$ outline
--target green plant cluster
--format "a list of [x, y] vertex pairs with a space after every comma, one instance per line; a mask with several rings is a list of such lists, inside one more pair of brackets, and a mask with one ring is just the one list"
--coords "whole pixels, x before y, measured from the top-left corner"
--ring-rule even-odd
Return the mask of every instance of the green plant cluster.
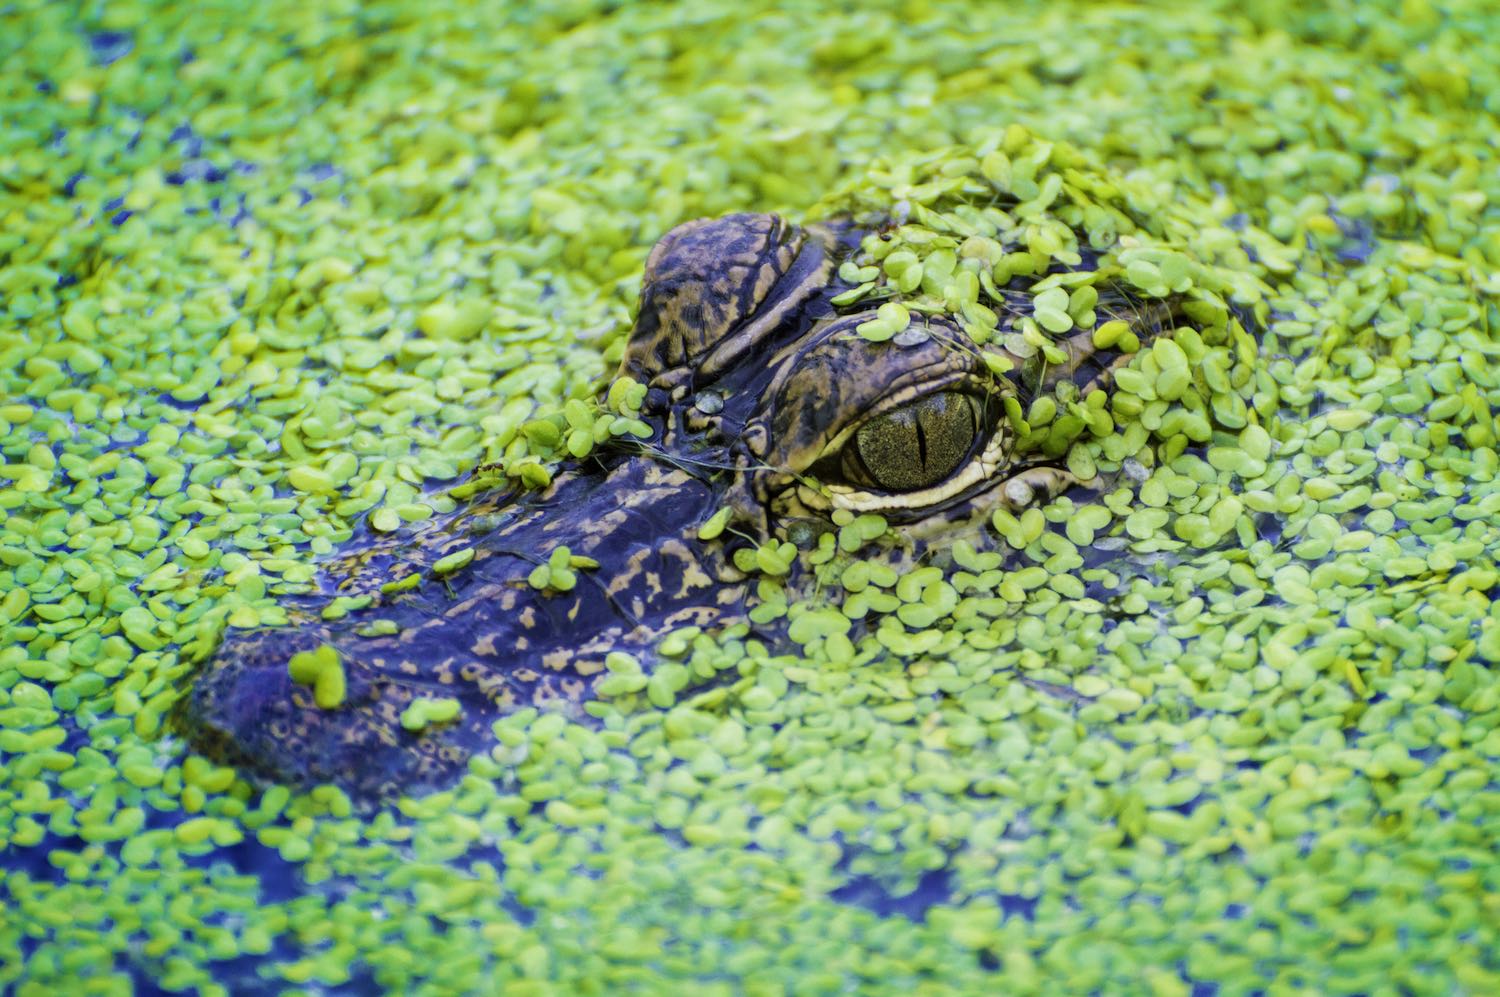
[[[1487, 2], [867, 3], [462, 3], [22, 3], [0, 9], [0, 950], [0, 985], [21, 994], [263, 991], [840, 993], [1056, 992], [1487, 993], [1499, 990], [1500, 664], [1497, 298], [1500, 294], [1500, 23]], [[1078, 331], [1138, 350], [1107, 399], [1056, 396], [1009, 415], [1033, 448], [1062, 456], [1098, 493], [1000, 514], [945, 561], [896, 572], [885, 524], [851, 516], [814, 551], [751, 550], [760, 595], [750, 624], [668, 636], [653, 661], [613, 656], [594, 724], [524, 709], [495, 723], [496, 743], [455, 787], [370, 816], [329, 786], [295, 792], [190, 754], [165, 721], [223, 630], [285, 622], [279, 598], [312, 590], [317, 562], [364, 526], [394, 534], [458, 506], [451, 489], [481, 464], [539, 486], [556, 460], [635, 430], [639, 386], [593, 398], [620, 355], [648, 246], [680, 220], [742, 209], [818, 218], [839, 208], [899, 219], [845, 274], [877, 308], [877, 339], [939, 310], [958, 316], [977, 345], [1030, 360]], [[1023, 321], [992, 324], [978, 291], [1087, 251], [1146, 298], [1187, 294], [1191, 331], [1146, 344], [1099, 315], [1089, 278], [1060, 277], [1011, 304]], [[340, 666], [314, 651], [296, 671], [335, 704]], [[559, 591], [588, 567], [567, 555], [535, 582]], [[412, 711], [413, 727], [451, 722], [454, 706], [434, 698]]]

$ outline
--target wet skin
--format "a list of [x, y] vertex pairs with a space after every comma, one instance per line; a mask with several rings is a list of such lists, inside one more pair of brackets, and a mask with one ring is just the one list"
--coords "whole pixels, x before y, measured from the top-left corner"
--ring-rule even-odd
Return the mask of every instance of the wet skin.
[[[1014, 365], [1007, 375], [994, 375], [966, 334], [945, 318], [916, 316], [906, 332], [885, 343], [868, 342], [854, 330], [875, 314], [868, 302], [837, 309], [830, 300], [849, 287], [833, 275], [865, 234], [842, 224], [796, 228], [774, 215], [748, 214], [685, 223], [662, 237], [648, 260], [637, 318], [619, 374], [649, 386], [641, 414], [654, 436], [616, 442], [562, 467], [544, 492], [496, 491], [401, 537], [356, 540], [324, 569], [339, 594], [370, 594], [373, 603], [334, 622], [320, 619], [322, 600], [292, 599], [289, 626], [227, 633], [178, 711], [177, 723], [199, 751], [281, 782], [338, 784], [362, 800], [386, 799], [452, 784], [472, 754], [493, 746], [492, 722], [521, 706], [555, 709], [581, 720], [611, 651], [635, 653], [649, 671], [659, 638], [683, 626], [719, 627], [746, 619], [755, 584], [733, 565], [732, 550], [751, 537], [815, 537], [839, 508], [884, 515], [902, 540], [885, 554], [896, 563], [921, 558], [930, 543], [978, 531], [991, 509], [1046, 500], [1076, 483], [1051, 454], [1018, 454], [1003, 402], [1011, 396], [1025, 409], [1038, 392], [1104, 389], [1124, 354], [1094, 348], [1090, 329], [1059, 341], [1068, 362], [1049, 365], [986, 348]], [[288, 672], [290, 657], [327, 645], [337, 650], [347, 682], [343, 704], [326, 710]], [[1097, 320], [1127, 319], [1143, 344], [1170, 327], [1167, 306], [1145, 307], [1116, 290], [1102, 287]], [[535, 589], [527, 578], [559, 545], [597, 561], [568, 592]], [[456, 697], [463, 707], [458, 719], [413, 732], [402, 727], [401, 715], [414, 699]], [[735, 529], [712, 541], [698, 540], [699, 527], [724, 505], [734, 509]], [[473, 547], [473, 562], [439, 579], [430, 570], [440, 557]], [[382, 584], [415, 573], [423, 579], [414, 589], [382, 594]], [[1034, 278], [1017, 278], [1004, 293], [1018, 303]], [[397, 633], [371, 633], [374, 620], [393, 621]], [[1001, 300], [1002, 327], [1021, 313]]]

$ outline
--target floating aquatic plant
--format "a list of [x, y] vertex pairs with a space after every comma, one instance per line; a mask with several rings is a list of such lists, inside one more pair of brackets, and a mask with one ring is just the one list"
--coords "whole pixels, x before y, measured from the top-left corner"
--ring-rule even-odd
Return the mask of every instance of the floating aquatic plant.
[[[985, 10], [937, 2], [841, 11], [694, 4], [691, 33], [671, 5], [384, 5], [18, 5], [3, 12], [0, 156], [0, 828], [0, 981], [21, 993], [124, 992], [145, 976], [176, 993], [331, 988], [573, 990], [737, 986], [749, 992], [1136, 990], [1173, 994], [1201, 985], [1328, 992], [1495, 991], [1495, 791], [1500, 716], [1494, 333], [1500, 281], [1494, 16], [1487, 5], [1259, 3], [1154, 9], [1104, 4]], [[367, 816], [331, 786], [295, 793], [184, 752], [166, 718], [221, 631], [287, 622], [287, 601], [319, 586], [318, 563], [363, 528], [398, 538], [458, 506], [470, 470], [544, 488], [557, 461], [636, 431], [642, 385], [594, 390], [617, 362], [650, 241], [682, 219], [742, 209], [822, 216], [838, 207], [895, 223], [848, 268], [845, 304], [884, 308], [890, 339], [937, 312], [958, 316], [977, 348], [1043, 359], [1077, 329], [1135, 355], [1104, 399], [1052, 397], [1005, 416], [1025, 439], [1099, 488], [989, 516], [987, 541], [898, 573], [883, 524], [846, 522], [805, 553], [767, 552], [753, 627], [786, 627], [792, 646], [772, 647], [751, 627], [672, 634], [581, 722], [526, 708], [496, 723], [496, 744], [455, 787]], [[1110, 280], [1152, 300], [1187, 295], [1180, 334], [1145, 345], [1106, 312]], [[1006, 285], [1056, 268], [1023, 299]]]

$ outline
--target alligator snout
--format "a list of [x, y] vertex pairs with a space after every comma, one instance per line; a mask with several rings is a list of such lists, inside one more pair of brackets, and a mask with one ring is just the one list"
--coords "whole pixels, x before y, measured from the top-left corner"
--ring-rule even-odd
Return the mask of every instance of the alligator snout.
[[[182, 710], [182, 726], [200, 748], [282, 782], [335, 782], [362, 796], [384, 797], [449, 784], [474, 752], [492, 743], [491, 723], [506, 712], [529, 705], [580, 715], [610, 651], [647, 654], [663, 634], [680, 626], [715, 624], [739, 618], [744, 591], [718, 544], [697, 540], [697, 528], [713, 511], [718, 497], [707, 483], [639, 456], [620, 460], [611, 470], [566, 472], [545, 494], [518, 499], [490, 516], [489, 529], [469, 534], [450, 528], [443, 545], [451, 572], [424, 571], [412, 584], [390, 586], [370, 604], [332, 622], [311, 616], [296, 626], [230, 632], [199, 678]], [[550, 561], [567, 571], [537, 572]]]

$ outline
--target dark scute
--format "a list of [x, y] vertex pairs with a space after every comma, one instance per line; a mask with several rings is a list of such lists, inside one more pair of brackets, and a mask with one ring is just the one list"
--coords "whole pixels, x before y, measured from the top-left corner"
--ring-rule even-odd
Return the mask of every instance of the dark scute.
[[765, 272], [777, 277], [785, 266], [777, 251], [792, 231], [774, 215], [736, 214], [714, 219], [699, 219], [681, 224], [662, 237], [649, 255], [638, 305], [638, 317], [627, 347], [624, 371], [648, 379], [664, 369], [696, 361], [758, 308], [766, 290], [759, 281]]

